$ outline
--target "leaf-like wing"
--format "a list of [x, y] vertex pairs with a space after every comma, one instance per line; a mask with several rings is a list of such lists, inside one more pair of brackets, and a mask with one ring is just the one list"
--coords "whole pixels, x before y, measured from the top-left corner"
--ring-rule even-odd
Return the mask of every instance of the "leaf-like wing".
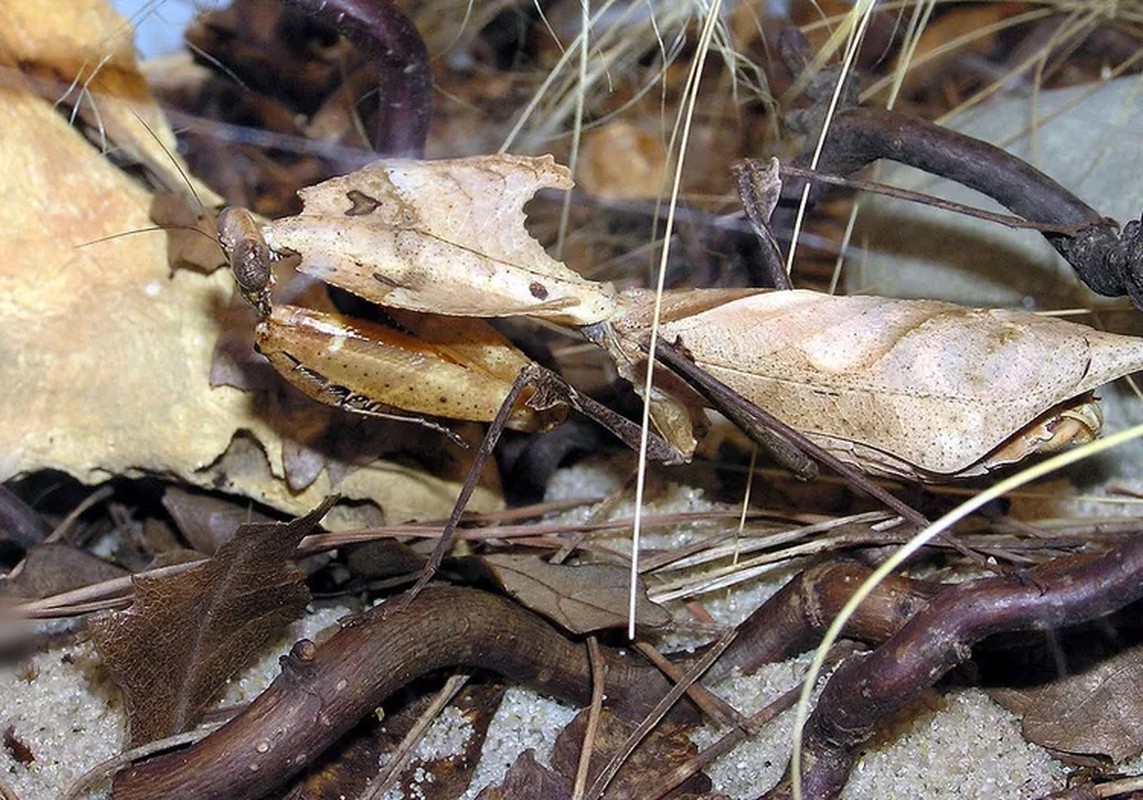
[[608, 318], [614, 306], [610, 289], [588, 280], [551, 258], [525, 228], [523, 206], [540, 187], [568, 189], [572, 184], [569, 173], [549, 156], [538, 158], [502, 155], [435, 161], [385, 160], [300, 191], [305, 207], [301, 214], [270, 223], [262, 230], [270, 247], [301, 254], [300, 270], [379, 304], [412, 310], [460, 316], [490, 317], [528, 314], [571, 325], [586, 325]]
[[[666, 341], [682, 343], [698, 365], [738, 392], [796, 428], [813, 435], [842, 458], [869, 472], [934, 479], [969, 476], [1026, 454], [1035, 446], [990, 463], [984, 459], [1047, 412], [1108, 382], [1143, 367], [1143, 339], [1100, 332], [1086, 326], [1024, 312], [972, 309], [938, 301], [834, 296], [807, 291], [755, 293], [704, 306], [692, 297], [683, 314], [667, 316], [661, 331]], [[639, 296], [632, 295], [634, 311], [616, 324], [621, 336], [633, 341], [643, 336]], [[1098, 431], [1097, 417], [1088, 426]]]

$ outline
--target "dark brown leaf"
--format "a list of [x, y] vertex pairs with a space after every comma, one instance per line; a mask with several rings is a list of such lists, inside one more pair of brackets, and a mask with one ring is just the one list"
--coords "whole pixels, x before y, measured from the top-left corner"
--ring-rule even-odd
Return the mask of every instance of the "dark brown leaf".
[[13, 595], [32, 598], [44, 597], [127, 575], [125, 570], [86, 551], [63, 542], [52, 542], [35, 546], [27, 552], [23, 566], [18, 574], [11, 579], [0, 582], [0, 595]]
[[[649, 734], [620, 769], [604, 794], [605, 800], [636, 800], [647, 795], [650, 787], [660, 780], [662, 775], [697, 754], [699, 748], [689, 740], [686, 727], [675, 723], [663, 723]], [[588, 780], [589, 786], [606, 766], [614, 754], [618, 752], [634, 728], [604, 708], [595, 735]], [[565, 775], [575, 775], [589, 713], [584, 709], [558, 735], [552, 757], [553, 768]], [[673, 800], [710, 792], [710, 781], [703, 773], [698, 773], [663, 797]]]
[[269, 523], [270, 518], [251, 508], [248, 502], [238, 502], [197, 491], [192, 491], [176, 486], [169, 486], [163, 494], [162, 503], [183, 535], [198, 552], [208, 555], [214, 554], [223, 543], [231, 538], [240, 525], [250, 523]]
[[288, 523], [244, 525], [207, 563], [180, 575], [157, 578], [134, 578], [135, 598], [130, 608], [100, 618], [90, 623], [91, 636], [126, 699], [132, 747], [185, 730], [195, 723], [206, 703], [281, 627], [300, 616], [310, 598], [300, 570], [289, 562], [299, 540], [309, 533], [336, 500], [332, 497], [308, 515]]
[[404, 543], [389, 539], [381, 539], [344, 548], [345, 563], [353, 575], [369, 579], [387, 578], [414, 572], [422, 568], [426, 561], [425, 557]]
[[[578, 566], [553, 565], [538, 557], [491, 554], [480, 559], [492, 577], [511, 595], [524, 605], [574, 633], [583, 634], [626, 626], [630, 577], [627, 568], [618, 565], [598, 564]], [[640, 581], [635, 622], [642, 628], [659, 628], [671, 623], [670, 613], [647, 598], [645, 589]]]
[[14, 760], [21, 764], [28, 765], [33, 763], [36, 759], [35, 755], [29, 744], [19, 737], [13, 725], [8, 725], [3, 732], [3, 744]]
[[506, 774], [501, 785], [485, 787], [477, 796], [477, 800], [557, 800], [570, 797], [572, 790], [572, 781], [535, 761], [534, 749], [527, 749], [518, 758]]
[[1099, 663], [1094, 667], [1041, 686], [1025, 689], [1000, 689], [989, 692], [994, 700], [1022, 719], [1024, 737], [1048, 749], [1076, 755], [1104, 755], [1119, 763], [1143, 751], [1143, 647], [1136, 646]]

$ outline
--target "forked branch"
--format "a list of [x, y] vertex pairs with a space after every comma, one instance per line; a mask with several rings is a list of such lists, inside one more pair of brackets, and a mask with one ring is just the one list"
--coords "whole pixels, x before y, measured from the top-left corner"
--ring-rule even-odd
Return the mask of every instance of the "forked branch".
[[[1120, 229], [1119, 223], [1102, 215], [1064, 187], [1023, 160], [998, 147], [919, 118], [893, 111], [853, 106], [840, 109], [832, 118], [816, 170], [821, 173], [846, 176], [880, 159], [889, 159], [962, 184], [990, 197], [1027, 220], [1058, 229], [1073, 229], [1074, 234], [1043, 230], [1044, 237], [1069, 262], [1080, 279], [1095, 292], [1107, 296], [1129, 295], [1137, 308], [1143, 309], [1143, 221], [1131, 220]], [[815, 87], [811, 97], [815, 107], [792, 115], [793, 125], [803, 126], [814, 142], [824, 120], [824, 102], [829, 98]], [[795, 29], [783, 33], [783, 56], [790, 70], [797, 75], [807, 64], [808, 45]], [[803, 181], [791, 181], [788, 189], [796, 195], [802, 193]], [[850, 91], [843, 103], [854, 103], [857, 95]]]
[[[1101, 556], [1068, 556], [1031, 569], [1025, 574], [985, 579], [946, 588], [885, 643], [872, 652], [849, 659], [830, 678], [807, 725], [803, 755], [802, 796], [820, 800], [836, 797], [845, 785], [859, 745], [871, 736], [880, 721], [918, 699], [924, 690], [957, 665], [971, 657], [973, 646], [989, 635], [1008, 632], [1057, 629], [1102, 617], [1143, 597], [1143, 537], [1136, 536]], [[788, 778], [764, 796], [766, 800], [785, 800], [792, 796]]]

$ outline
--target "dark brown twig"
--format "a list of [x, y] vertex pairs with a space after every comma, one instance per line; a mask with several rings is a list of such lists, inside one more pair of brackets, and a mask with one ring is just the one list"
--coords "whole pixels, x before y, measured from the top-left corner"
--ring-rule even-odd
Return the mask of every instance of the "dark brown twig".
[[327, 22], [369, 56], [378, 66], [380, 107], [374, 139], [374, 148], [381, 156], [422, 158], [431, 117], [432, 76], [426, 48], [414, 25], [390, 0], [285, 0], [285, 4], [299, 9]]
[[[765, 664], [781, 661], [815, 646], [838, 613], [873, 570], [855, 561], [841, 560], [811, 567], [801, 572], [740, 624], [736, 641], [708, 675], [711, 680], [718, 680], [729, 675], [732, 669], [749, 674]], [[857, 609], [843, 632], [846, 637], [874, 644], [884, 641], [929, 604], [941, 589], [941, 585], [890, 575]]]
[[[831, 175], [795, 166], [783, 166], [779, 168], [782, 175], [828, 185], [832, 185], [909, 201], [939, 209], [992, 222], [1014, 229], [1032, 229], [1040, 232], [1073, 236], [1089, 227], [1090, 223], [1059, 224], [1030, 221], [1018, 216], [1001, 214], [948, 200], [921, 192], [912, 191], [881, 183]], [[746, 159], [752, 163], [758, 163], [752, 159]]]
[[[227, 797], [233, 800], [259, 797], [288, 781], [362, 717], [410, 680], [438, 669], [461, 666], [489, 670], [568, 702], [583, 705], [590, 701], [590, 666], [585, 645], [570, 640], [541, 618], [502, 597], [477, 590], [435, 585], [426, 587], [403, 613], [401, 596], [362, 614], [319, 647], [303, 639], [282, 661], [282, 674], [244, 712], [218, 731], [185, 751], [163, 755], [122, 772], [116, 780], [116, 799]], [[659, 671], [608, 648], [601, 648], [611, 709], [628, 720], [642, 719], [672, 687]], [[694, 707], [686, 704], [679, 713], [695, 718]]]
[[[1041, 232], [1091, 290], [1106, 296], [1129, 295], [1136, 307], [1143, 309], [1143, 221], [1133, 220], [1123, 226], [1103, 216], [1064, 187], [1023, 160], [991, 144], [914, 117], [893, 111], [845, 106], [856, 101], [852, 92], [832, 119], [815, 171], [844, 177], [880, 159], [889, 159], [962, 184], [989, 196], [1024, 219], [1052, 228]], [[816, 94], [814, 107], [793, 117], [795, 124], [802, 124], [814, 143], [824, 121], [823, 95]], [[794, 73], [804, 67], [808, 45], [794, 34], [784, 36], [783, 58]], [[786, 186], [793, 196], [800, 195], [805, 184], [798, 180]], [[1074, 234], [1055, 233], [1060, 229], [1076, 229]]]
[[[945, 673], [971, 656], [972, 647], [988, 635], [1020, 631], [1061, 628], [1104, 616], [1143, 597], [1143, 537], [1135, 537], [1099, 557], [1070, 556], [1033, 568], [1023, 575], [985, 579], [946, 588], [878, 649], [843, 663], [830, 678], [807, 725], [803, 754], [802, 795], [820, 800], [836, 797], [844, 787], [859, 744], [867, 739], [881, 720], [908, 705]], [[784, 800], [792, 795], [788, 778], [763, 796], [768, 800]]]
[[673, 706], [683, 698], [689, 687], [704, 674], [732, 642], [737, 632], [731, 629], [709, 648], [689, 669], [683, 680], [673, 685], [628, 737], [609, 762], [596, 777], [586, 795], [587, 800], [598, 800], [603, 797], [604, 792], [623, 764], [639, 744], [658, 724]]
[[[430, 585], [403, 612], [401, 596], [365, 613], [317, 648], [303, 640], [282, 660], [283, 672], [269, 689], [222, 729], [187, 750], [157, 757], [119, 774], [115, 795], [120, 800], [160, 796], [174, 798], [204, 797], [217, 790], [233, 798], [254, 797], [287, 780], [394, 691], [420, 675], [449, 666], [487, 669], [566, 701], [583, 704], [590, 700], [592, 666], [584, 645], [571, 640], [531, 612], [502, 597], [471, 589]], [[789, 650], [765, 632], [772, 621], [781, 620], [781, 633], [792, 641], [806, 644], [823, 627], [821, 618], [843, 603], [869, 570], [849, 563], [809, 570], [744, 623], [731, 646], [707, 673], [709, 681], [724, 677], [736, 668], [783, 658]], [[608, 706], [626, 719], [642, 719], [671, 688], [671, 682], [656, 669], [601, 646], [599, 658], [606, 674]], [[862, 638], [876, 639], [899, 623], [906, 604], [890, 586], [876, 594], [882, 601], [864, 606], [872, 616], [889, 607], [898, 613], [889, 623], [859, 613], [847, 631]], [[683, 716], [697, 717], [696, 707], [686, 703], [679, 711]], [[742, 634], [759, 638], [755, 647]], [[825, 610], [816, 617], [811, 607]]]
[[1078, 226], [1079, 232], [1072, 236], [1044, 231], [1044, 236], [1075, 270], [1083, 282], [1095, 292], [1108, 296], [1130, 295], [1137, 307], [1143, 304], [1143, 225], [1133, 220], [1120, 230], [1117, 222], [1105, 218], [1058, 183], [1020, 159], [995, 146], [914, 117], [890, 111], [852, 107], [835, 115], [817, 170], [844, 176], [883, 157], [953, 180], [988, 195], [1021, 217], [1056, 227]]

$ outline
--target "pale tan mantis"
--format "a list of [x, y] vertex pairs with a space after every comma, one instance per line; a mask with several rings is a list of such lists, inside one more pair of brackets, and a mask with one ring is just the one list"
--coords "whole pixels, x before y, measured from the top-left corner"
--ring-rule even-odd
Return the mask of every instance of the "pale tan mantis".
[[[359, 412], [494, 421], [522, 430], [541, 430], [559, 421], [565, 400], [582, 407], [574, 390], [559, 398], [525, 385], [540, 374], [520, 352], [480, 318], [522, 315], [576, 328], [609, 352], [620, 374], [636, 382], [647, 368], [653, 294], [590, 281], [549, 256], [524, 228], [523, 204], [541, 187], [571, 188], [570, 174], [550, 157], [489, 156], [447, 161], [382, 161], [301, 191], [304, 211], [260, 226], [248, 212], [230, 208], [219, 217], [219, 232], [241, 289], [262, 316], [257, 329], [257, 346], [283, 376], [317, 400]], [[969, 309], [941, 302], [829, 296], [811, 291], [691, 290], [671, 293], [661, 300], [660, 337], [687, 355], [658, 351], [687, 372], [693, 359], [703, 395], [672, 373], [657, 374], [650, 414], [663, 439], [655, 457], [685, 461], [692, 455], [704, 395], [750, 429], [753, 405], [767, 410], [839, 460], [870, 474], [934, 481], [966, 477], [1098, 435], [1101, 420], [1092, 390], [1143, 365], [1143, 340], [1107, 334], [1081, 325], [1022, 312]], [[402, 330], [270, 302], [271, 260], [289, 257], [305, 273], [383, 306]], [[593, 406], [589, 411], [631, 443], [630, 423]]]
[[[608, 350], [626, 377], [642, 369], [650, 309], [648, 293], [589, 281], [548, 256], [524, 229], [522, 205], [540, 187], [570, 188], [570, 177], [549, 158], [498, 156], [431, 162], [383, 161], [302, 191], [303, 213], [259, 226], [247, 212], [229, 208], [220, 219], [220, 235], [242, 287], [264, 316], [258, 331], [259, 347], [281, 373], [316, 399], [367, 413], [385, 407], [436, 417], [490, 421], [527, 359], [478, 317], [524, 315], [581, 329]], [[669, 294], [663, 303], [662, 336], [685, 347], [698, 366], [867, 472], [929, 481], [970, 476], [1098, 433], [1100, 420], [1088, 392], [1143, 365], [1143, 341], [1023, 312], [968, 309], [941, 302], [829, 296], [807, 291], [689, 290]], [[299, 270], [386, 307], [407, 333], [291, 306], [272, 306], [268, 300], [269, 261], [297, 253]], [[693, 451], [690, 410], [696, 399], [673, 383], [651, 398], [658, 427], [684, 459]], [[512, 410], [508, 426], [524, 430], [542, 429], [553, 422], [523, 405]]]

